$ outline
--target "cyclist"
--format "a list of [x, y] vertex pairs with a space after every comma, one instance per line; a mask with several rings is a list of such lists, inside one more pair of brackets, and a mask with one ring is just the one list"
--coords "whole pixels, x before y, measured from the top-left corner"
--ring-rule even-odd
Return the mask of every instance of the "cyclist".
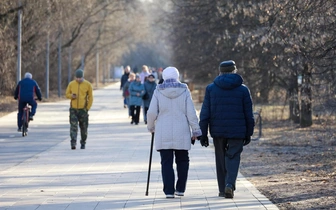
[[37, 97], [37, 98], [40, 102], [42, 99], [41, 91], [36, 81], [32, 79], [32, 74], [28, 72], [24, 74], [24, 79], [21, 80], [17, 85], [16, 90], [15, 88], [14, 99], [19, 101], [18, 102], [18, 113], [17, 118], [18, 132], [21, 132], [22, 123], [21, 118], [22, 120], [23, 108], [28, 104], [32, 106], [29, 118], [32, 122], [34, 116], [36, 112], [37, 104], [34, 98]]

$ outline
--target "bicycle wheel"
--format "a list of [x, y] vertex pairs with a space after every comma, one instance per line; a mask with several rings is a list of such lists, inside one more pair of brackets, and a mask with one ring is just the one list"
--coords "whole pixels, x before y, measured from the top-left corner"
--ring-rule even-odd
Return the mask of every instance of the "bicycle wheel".
[[22, 117], [22, 135], [23, 137], [27, 135], [27, 124], [28, 122], [27, 113], [25, 109]]

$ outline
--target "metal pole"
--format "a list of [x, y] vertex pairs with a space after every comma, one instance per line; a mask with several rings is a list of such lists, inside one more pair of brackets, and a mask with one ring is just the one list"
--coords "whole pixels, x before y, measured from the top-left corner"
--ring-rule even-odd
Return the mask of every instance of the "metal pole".
[[47, 27], [47, 35], [46, 52], [46, 76], [45, 78], [46, 80], [45, 98], [49, 99], [49, 79], [50, 61], [50, 28], [50, 1], [48, 0], [48, 10]]
[[81, 60], [81, 69], [84, 71], [85, 66], [84, 55], [82, 55]]
[[72, 48], [70, 45], [69, 50], [69, 56], [68, 71], [68, 83], [70, 83], [72, 79], [70, 78], [72, 78], [71, 74], [72, 68]]
[[[16, 74], [17, 84], [21, 79], [21, 44], [22, 40], [21, 36], [22, 32], [22, 9], [20, 8], [18, 12], [18, 40], [17, 46], [18, 44], [18, 49], [17, 66], [17, 76]], [[22, 7], [21, 0], [19, 0], [19, 7]]]
[[106, 70], [106, 65], [105, 67], [106, 63], [105, 60], [107, 56], [106, 57], [106, 52], [104, 52], [103, 59], [103, 84], [105, 84]]
[[47, 50], [46, 55], [46, 83], [45, 98], [49, 98], [49, 69], [50, 65], [49, 61], [50, 51], [50, 46], [49, 33], [49, 29], [48, 27], [47, 38], [47, 42], [46, 46]]
[[96, 55], [96, 87], [98, 87], [99, 79], [99, 51], [97, 48]]
[[62, 33], [60, 32], [59, 38], [58, 53], [58, 97], [61, 97], [61, 72], [62, 68], [61, 63], [61, 44], [62, 40], [61, 39]]

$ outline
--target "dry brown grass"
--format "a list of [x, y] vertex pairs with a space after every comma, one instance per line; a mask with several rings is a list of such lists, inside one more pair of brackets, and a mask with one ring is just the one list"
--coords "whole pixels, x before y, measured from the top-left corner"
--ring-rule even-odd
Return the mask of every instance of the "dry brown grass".
[[266, 121], [263, 127], [263, 139], [253, 142], [245, 148], [242, 156], [241, 171], [257, 188], [281, 209], [298, 209], [302, 210], [311, 209], [336, 209], [336, 196], [335, 192], [336, 186], [336, 140], [335, 132], [336, 127], [335, 123], [327, 125], [316, 120], [312, 126], [308, 128], [300, 128], [298, 125], [286, 120], [277, 120], [273, 121]]

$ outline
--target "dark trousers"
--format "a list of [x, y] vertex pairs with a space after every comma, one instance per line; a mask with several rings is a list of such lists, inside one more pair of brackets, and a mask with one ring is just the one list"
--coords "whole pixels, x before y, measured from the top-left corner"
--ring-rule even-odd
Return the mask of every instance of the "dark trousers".
[[80, 143], [84, 145], [86, 144], [87, 135], [88, 125], [88, 120], [89, 116], [87, 111], [83, 109], [77, 109], [71, 108], [69, 109], [70, 113], [69, 119], [70, 125], [70, 129], [71, 145], [76, 147], [78, 128], [78, 123], [80, 128], [81, 139]]
[[147, 122], [147, 114], [149, 107], [144, 107], [144, 121]]
[[224, 193], [224, 191], [226, 184], [231, 184], [235, 188], [240, 162], [241, 154], [243, 150], [243, 139], [233, 139], [217, 138], [213, 139], [215, 149], [216, 169], [219, 192]]
[[175, 160], [177, 172], [177, 177], [178, 179], [176, 183], [176, 191], [181, 192], [185, 192], [187, 179], [188, 178], [189, 162], [188, 150], [178, 150], [169, 149], [165, 150], [159, 150], [161, 158], [161, 169], [163, 184], [163, 191], [166, 195], [169, 194], [173, 195], [175, 191], [175, 176], [173, 166], [174, 153], [175, 155]]
[[132, 119], [133, 122], [137, 124], [139, 123], [140, 112], [141, 106], [139, 106], [131, 105], [130, 108]]
[[23, 109], [28, 103], [31, 107], [31, 111], [30, 115], [33, 116], [35, 115], [37, 106], [37, 102], [33, 99], [32, 99], [28, 101], [21, 101], [21, 99], [18, 103], [18, 107], [17, 122], [18, 128], [21, 128], [22, 126], [22, 121]]

